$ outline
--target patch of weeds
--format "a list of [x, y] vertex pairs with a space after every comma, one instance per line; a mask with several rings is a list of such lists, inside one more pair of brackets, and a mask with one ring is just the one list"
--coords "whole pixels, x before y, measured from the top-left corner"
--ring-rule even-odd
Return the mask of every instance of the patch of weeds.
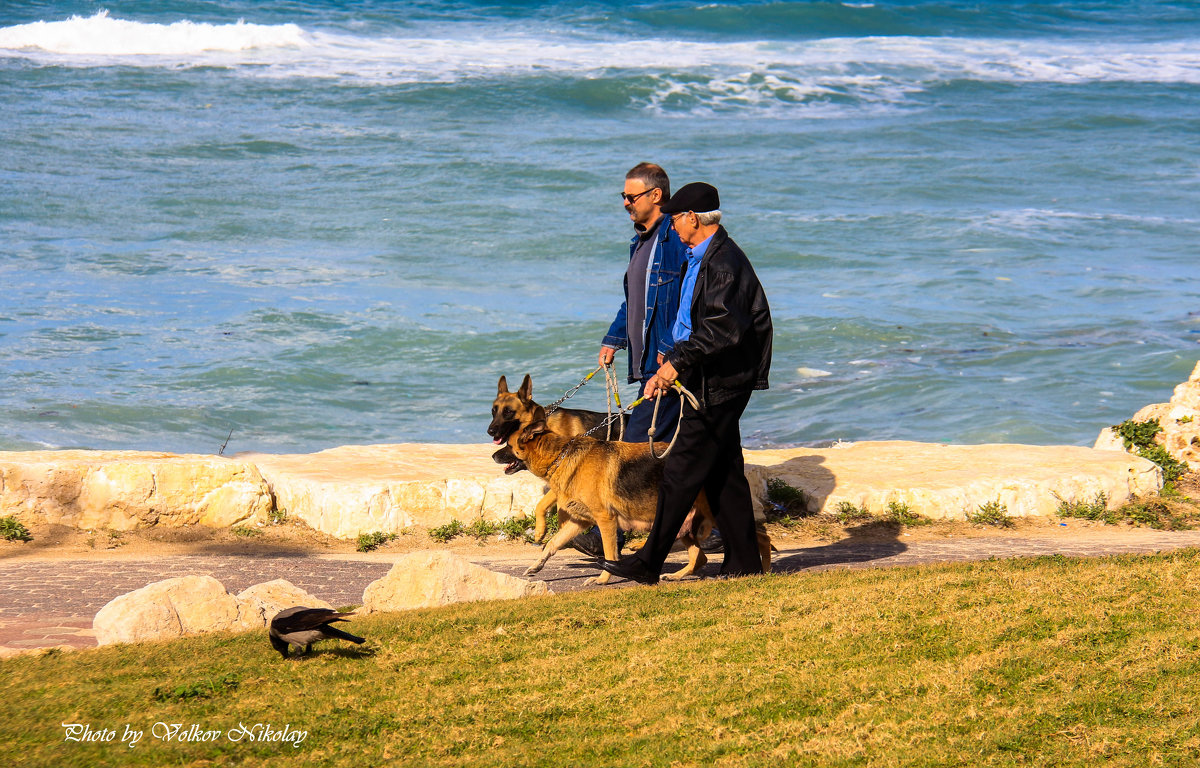
[[267, 518], [270, 525], [280, 525], [286, 523], [288, 516], [288, 510], [281, 508], [274, 508], [268, 512]]
[[429, 537], [440, 543], [445, 543], [465, 533], [465, 528], [461, 522], [456, 519], [452, 519], [450, 523], [429, 529]]
[[525, 515], [526, 516], [508, 518], [500, 522], [497, 526], [497, 532], [504, 540], [522, 540], [532, 542], [533, 530], [535, 523], [533, 516]]
[[920, 526], [932, 524], [932, 520], [912, 511], [910, 507], [905, 503], [897, 501], [890, 501], [887, 510], [882, 517], [884, 521], [897, 523], [907, 526]]
[[846, 524], [873, 519], [873, 515], [863, 506], [857, 506], [847, 501], [837, 503], [832, 516], [840, 523]]
[[1189, 415], [1190, 416], [1185, 416], [1177, 419], [1177, 423], [1182, 424], [1189, 424], [1193, 422], [1193, 417]]
[[1135, 448], [1143, 448], [1153, 444], [1155, 436], [1164, 430], [1157, 421], [1136, 422], [1130, 419], [1112, 427], [1115, 432], [1122, 437], [1126, 449]]
[[1161, 530], [1189, 530], [1193, 527], [1186, 516], [1178, 513], [1163, 501], [1154, 499], [1142, 500], [1138, 499], [1124, 505], [1117, 512], [1120, 518], [1128, 521], [1136, 525], [1142, 525]]
[[375, 532], [359, 534], [357, 541], [357, 552], [369, 552], [393, 540], [399, 536], [395, 533]]
[[32, 537], [28, 529], [13, 516], [7, 516], [0, 519], [0, 537], [8, 541], [31, 541]]
[[240, 684], [240, 677], [235, 673], [229, 673], [222, 677], [199, 681], [194, 683], [171, 687], [156, 687], [152, 695], [154, 700], [160, 702], [186, 701], [194, 699], [204, 699], [230, 692], [236, 689]]
[[464, 533], [477, 539], [482, 540], [498, 532], [499, 528], [495, 523], [486, 520], [481, 517], [477, 519], [464, 529]]
[[1115, 524], [1119, 519], [1116, 510], [1108, 510], [1108, 501], [1105, 493], [1101, 492], [1096, 495], [1092, 501], [1067, 501], [1060, 498], [1060, 502], [1056, 512], [1059, 517], [1084, 519], [1104, 522], [1108, 524]]
[[801, 490], [794, 487], [779, 478], [769, 478], [766, 483], [767, 487], [767, 496], [766, 503], [768, 519], [788, 517], [792, 518], [809, 516], [806, 494]]
[[235, 526], [231, 528], [231, 532], [234, 536], [247, 538], [260, 536], [262, 532], [255, 528], [247, 526]]
[[979, 506], [977, 511], [973, 513], [968, 512], [966, 516], [967, 521], [974, 525], [989, 525], [999, 527], [1010, 528], [1015, 526], [1013, 519], [1008, 515], [1006, 506], [997, 499], [996, 501], [988, 502]]
[[1188, 472], [1188, 465], [1176, 459], [1162, 446], [1156, 444], [1151, 446], [1139, 449], [1138, 455], [1151, 461], [1158, 465], [1162, 471], [1164, 482], [1169, 483], [1173, 482]]
[[1186, 463], [1177, 460], [1162, 446], [1155, 443], [1153, 438], [1164, 430], [1157, 421], [1136, 422], [1132, 420], [1127, 420], [1111, 428], [1122, 437], [1126, 450], [1135, 449], [1138, 455], [1151, 461], [1159, 466], [1162, 470], [1164, 482], [1171, 483], [1187, 473], [1188, 467]]
[[1160, 497], [1184, 501], [1192, 501], [1183, 492], [1179, 490], [1173, 482], [1165, 482], [1159, 493]]

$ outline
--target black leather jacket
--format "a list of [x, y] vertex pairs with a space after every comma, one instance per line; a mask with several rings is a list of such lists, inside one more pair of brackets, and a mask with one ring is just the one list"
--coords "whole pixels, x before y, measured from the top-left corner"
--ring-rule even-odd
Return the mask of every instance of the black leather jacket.
[[690, 338], [677, 344], [667, 358], [677, 370], [681, 383], [701, 399], [706, 406], [719, 404], [751, 391], [767, 388], [772, 350], [773, 329], [768, 303], [760, 282], [745, 254], [728, 235], [724, 227], [719, 227], [700, 263], [691, 306], [692, 330]]

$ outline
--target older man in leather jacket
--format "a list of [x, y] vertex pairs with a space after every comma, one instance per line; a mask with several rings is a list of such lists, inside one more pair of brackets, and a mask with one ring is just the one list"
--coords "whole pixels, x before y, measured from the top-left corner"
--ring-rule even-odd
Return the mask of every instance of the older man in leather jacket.
[[721, 574], [744, 575], [762, 572], [749, 485], [745, 477], [739, 421], [753, 391], [768, 388], [773, 331], [767, 298], [749, 260], [720, 224], [719, 197], [716, 188], [702, 182], [685, 185], [661, 206], [688, 248], [688, 263], [682, 278], [680, 310], [674, 331], [674, 347], [645, 389], [646, 397], [654, 397], [678, 380], [701, 399], [701, 410], [684, 412], [679, 440], [667, 458], [659, 494], [657, 515], [646, 544], [635, 555], [601, 564], [606, 572], [644, 583], [656, 583], [676, 537], [699, 490], [705, 490], [726, 546]]

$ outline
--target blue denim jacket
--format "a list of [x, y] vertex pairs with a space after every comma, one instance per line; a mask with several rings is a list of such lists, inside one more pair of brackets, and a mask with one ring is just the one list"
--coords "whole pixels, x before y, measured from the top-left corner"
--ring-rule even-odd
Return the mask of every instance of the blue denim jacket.
[[[639, 361], [629, 360], [629, 382], [645, 380], [658, 370], [657, 354], [667, 355], [674, 347], [672, 329], [679, 310], [681, 273], [687, 262], [686, 247], [672, 227], [670, 217], [665, 217], [657, 234], [658, 243], [650, 262], [645, 325], [645, 341], [643, 359]], [[628, 347], [627, 323], [626, 315], [629, 296], [628, 277], [624, 281], [625, 299], [602, 342], [604, 346], [622, 349]], [[636, 233], [630, 243], [630, 260], [639, 241]]]

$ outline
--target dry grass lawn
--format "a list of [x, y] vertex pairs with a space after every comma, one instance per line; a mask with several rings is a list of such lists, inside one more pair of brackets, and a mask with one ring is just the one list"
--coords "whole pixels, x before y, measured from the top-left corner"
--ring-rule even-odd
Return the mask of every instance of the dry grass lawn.
[[[793, 574], [570, 594], [514, 602], [473, 604], [356, 619], [350, 629], [370, 638], [364, 648], [322, 645], [308, 658], [284, 661], [269, 647], [263, 631], [0, 660], [0, 759], [18, 765], [330, 765], [763, 766], [1196, 765], [1200, 760], [1200, 574], [1200, 552], [1189, 550], [1166, 555], [1077, 560], [1054, 557], [925, 567]], [[229, 734], [260, 724], [307, 734], [303, 743], [230, 741]], [[152, 734], [156, 723], [221, 733], [212, 741], [165, 740]], [[114, 732], [112, 743], [66, 741], [65, 722]], [[119, 743], [127, 727], [145, 734], [135, 747]]]

